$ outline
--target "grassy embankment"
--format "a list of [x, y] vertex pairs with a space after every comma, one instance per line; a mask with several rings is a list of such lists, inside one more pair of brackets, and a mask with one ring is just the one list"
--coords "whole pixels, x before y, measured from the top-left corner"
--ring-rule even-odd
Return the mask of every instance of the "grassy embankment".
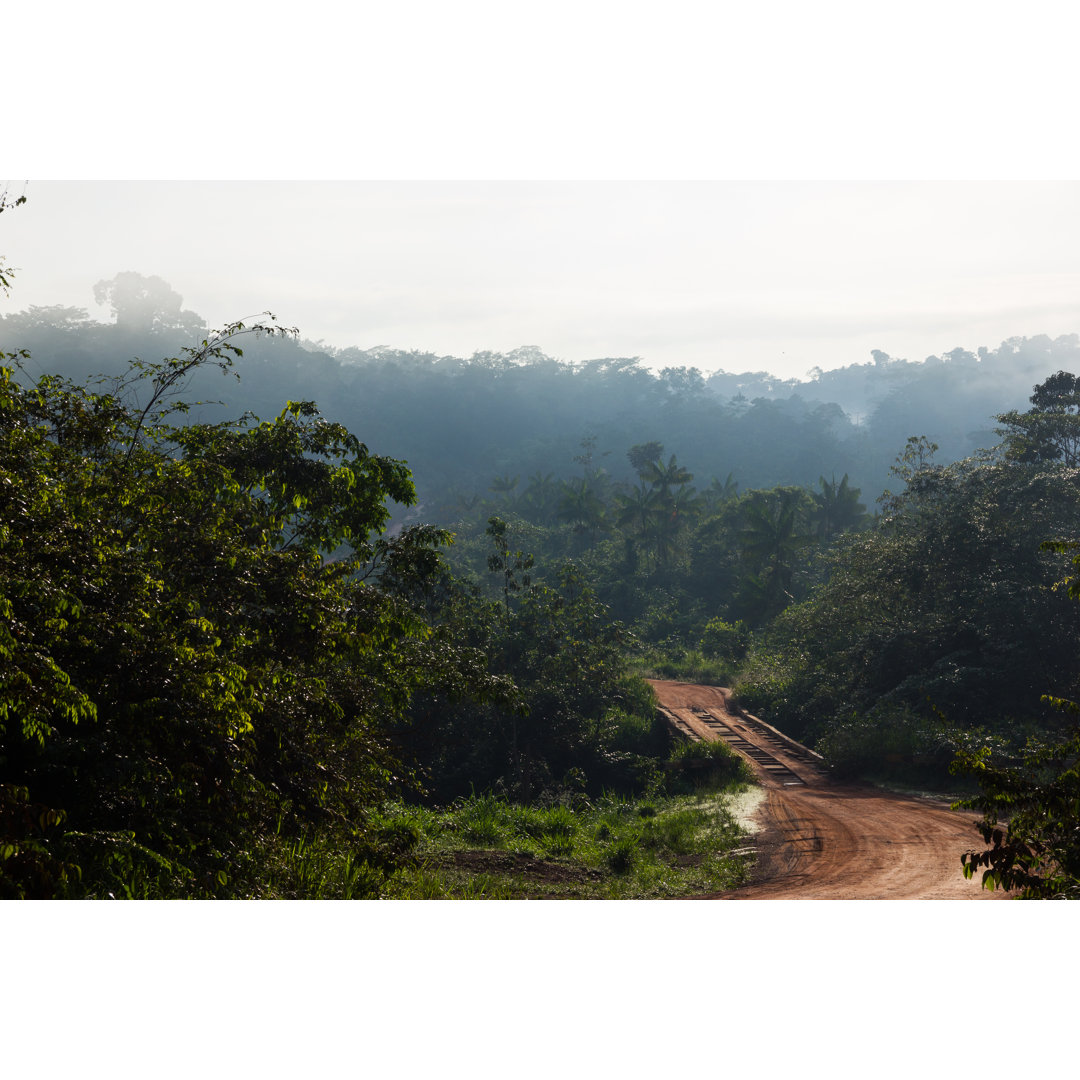
[[678, 744], [649, 796], [636, 799], [610, 793], [591, 800], [584, 796], [546, 807], [517, 805], [491, 794], [476, 795], [440, 809], [396, 804], [385, 808], [374, 824], [388, 850], [396, 848], [399, 867], [387, 876], [377, 872], [351, 852], [326, 845], [293, 844], [283, 855], [262, 894], [269, 897], [428, 899], [635, 899], [680, 897], [735, 888], [744, 883], [753, 864], [746, 833], [730, 811], [731, 796], [746, 789], [752, 777], [743, 762], [723, 744]]

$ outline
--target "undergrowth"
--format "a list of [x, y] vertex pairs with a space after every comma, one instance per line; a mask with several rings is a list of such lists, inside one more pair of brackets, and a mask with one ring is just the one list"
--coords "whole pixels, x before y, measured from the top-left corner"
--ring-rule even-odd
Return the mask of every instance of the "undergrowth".
[[663, 651], [653, 650], [642, 653], [634, 667], [635, 673], [647, 678], [679, 680], [703, 685], [730, 686], [736, 677], [737, 667], [733, 662], [723, 659], [711, 658], [694, 649], [668, 649]]
[[[744, 762], [722, 743], [679, 742], [656, 768], [649, 789], [638, 795], [609, 791], [590, 799], [585, 793], [565, 791], [539, 806], [514, 803], [501, 793], [474, 794], [441, 808], [395, 802], [368, 816], [362, 829], [288, 836], [279, 828], [253, 849], [232, 859], [229, 876], [215, 883], [217, 892], [228, 884], [236, 897], [275, 899], [637, 899], [684, 897], [734, 889], [745, 883], [750, 870], [745, 833], [728, 809], [728, 795], [744, 789], [753, 777]], [[165, 892], [160, 877], [175, 870], [134, 858], [124, 845], [112, 844], [98, 897], [152, 898]], [[215, 894], [208, 882], [204, 895]]]
[[726, 747], [690, 743], [691, 748], [675, 755], [660, 789], [638, 800], [609, 792], [593, 800], [577, 799], [573, 805], [521, 806], [492, 793], [474, 795], [443, 809], [398, 804], [386, 809], [383, 823], [405, 824], [418, 836], [411, 865], [392, 875], [380, 895], [398, 899], [537, 898], [618, 899], [678, 897], [737, 888], [746, 881], [750, 865], [744, 850], [745, 834], [729, 810], [725, 794], [745, 788], [748, 773]]

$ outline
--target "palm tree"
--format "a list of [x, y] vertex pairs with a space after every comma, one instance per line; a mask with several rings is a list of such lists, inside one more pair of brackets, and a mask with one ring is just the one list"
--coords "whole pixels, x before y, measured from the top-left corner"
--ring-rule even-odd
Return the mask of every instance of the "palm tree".
[[621, 529], [627, 530], [640, 547], [653, 546], [655, 537], [664, 513], [658, 493], [647, 488], [644, 482], [638, 487], [634, 488], [628, 493], [616, 494], [616, 525]]
[[699, 513], [702, 505], [701, 497], [697, 495], [694, 488], [683, 483], [679, 488], [668, 493], [667, 498], [662, 501], [663, 513], [660, 518], [656, 534], [657, 563], [664, 568], [682, 548], [682, 538]]
[[488, 489], [495, 495], [492, 504], [501, 508], [502, 512], [513, 511], [516, 501], [513, 497], [513, 493], [518, 485], [519, 476], [502, 475], [493, 478]]
[[701, 505], [690, 482], [694, 477], [686, 468], [678, 464], [676, 455], [672, 454], [666, 466], [659, 460], [648, 462], [642, 475], [644, 480], [650, 484], [657, 504], [657, 514], [654, 534], [657, 567], [666, 567], [679, 548], [680, 535]]
[[559, 492], [552, 473], [544, 475], [538, 472], [529, 478], [529, 483], [519, 500], [521, 510], [527, 519], [537, 524], [547, 524], [556, 516], [559, 500]]
[[810, 499], [807, 492], [798, 487], [779, 487], [770, 491], [754, 492], [747, 502], [740, 547], [743, 560], [748, 570], [747, 579], [767, 610], [765, 617], [778, 612], [794, 599], [791, 589], [797, 555], [802, 548], [813, 541], [813, 536], [804, 531]]
[[605, 506], [592, 489], [588, 481], [584, 479], [573, 483], [564, 483], [558, 510], [558, 517], [574, 526], [575, 532], [590, 532], [591, 542], [595, 542], [597, 532], [605, 528]]
[[688, 484], [693, 478], [693, 474], [677, 463], [676, 455], [672, 454], [667, 467], [658, 460], [648, 462], [642, 476], [646, 480], [665, 497], [669, 495], [672, 488]]
[[438, 509], [440, 513], [451, 516], [460, 521], [465, 519], [474, 513], [482, 503], [481, 496], [477, 494], [468, 494], [452, 488], [447, 497], [447, 501]]
[[812, 518], [820, 540], [827, 541], [835, 534], [857, 528], [865, 513], [866, 507], [858, 501], [861, 489], [849, 487], [847, 473], [837, 485], [834, 474], [831, 482], [825, 480], [823, 476], [819, 478], [822, 491], [811, 494], [816, 504]]
[[702, 495], [703, 503], [706, 510], [712, 512], [738, 496], [738, 484], [734, 479], [733, 473], [729, 472], [728, 476], [722, 484], [715, 476], [708, 487]]

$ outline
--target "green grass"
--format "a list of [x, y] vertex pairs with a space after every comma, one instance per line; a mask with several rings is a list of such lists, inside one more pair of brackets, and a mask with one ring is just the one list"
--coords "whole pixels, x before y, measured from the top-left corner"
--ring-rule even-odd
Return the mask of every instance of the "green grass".
[[647, 650], [634, 666], [636, 674], [646, 678], [676, 680], [707, 685], [731, 686], [737, 675], [737, 665], [727, 660], [709, 658], [697, 650]]
[[644, 802], [608, 795], [575, 809], [560, 805], [548, 807], [519, 806], [492, 795], [473, 796], [442, 811], [399, 806], [387, 810], [387, 820], [406, 820], [421, 833], [413, 866], [393, 874], [380, 895], [401, 899], [537, 898], [620, 899], [678, 897], [727, 890], [745, 883], [749, 870], [747, 856], [729, 854], [745, 843], [745, 834], [730, 813], [723, 794], [714, 791], [682, 795], [655, 796]]
[[[253, 863], [247, 878], [255, 883], [237, 894], [268, 899], [638, 899], [683, 897], [733, 889], [746, 882], [751, 864], [745, 853], [745, 834], [728, 809], [727, 793], [745, 786], [722, 770], [696, 768], [680, 774], [678, 760], [698, 760], [703, 751], [683, 750], [664, 779], [662, 788], [641, 799], [608, 793], [590, 802], [579, 798], [574, 805], [520, 806], [494, 794], [475, 795], [442, 809], [396, 803], [368, 822], [361, 837], [314, 835], [303, 837], [275, 836], [246, 857]], [[130, 881], [118, 882], [114, 895], [143, 896], [145, 883], [129, 873]]]
[[[635, 797], [610, 792], [590, 800], [579, 792], [570, 804], [520, 805], [492, 793], [474, 795], [443, 808], [396, 803], [367, 819], [362, 830], [299, 836], [271, 835], [232, 868], [244, 882], [235, 895], [271, 899], [639, 899], [684, 897], [734, 889], [747, 881], [751, 861], [746, 855], [745, 834], [728, 809], [728, 794], [745, 788], [747, 776], [738, 758], [723, 744], [677, 744], [663, 770], [658, 760], [648, 794]], [[130, 868], [116, 875], [115, 896], [152, 895], [155, 889]]]

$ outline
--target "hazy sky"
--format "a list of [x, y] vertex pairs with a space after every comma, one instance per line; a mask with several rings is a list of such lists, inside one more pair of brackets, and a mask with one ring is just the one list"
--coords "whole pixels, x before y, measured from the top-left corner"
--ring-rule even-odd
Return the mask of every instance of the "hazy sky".
[[1002, 0], [910, 0], [900, 7], [849, 0], [627, 4], [618, 0], [553, 0], [541, 11], [491, 0], [348, 5], [312, 0], [302, 9], [195, 0], [181, 13], [124, 0], [98, 4], [22, 5], [4, 16], [8, 95], [0, 139], [12, 194], [31, 176], [28, 205], [0, 217], [0, 252], [21, 272], [3, 310], [60, 303], [110, 317], [93, 302], [92, 285], [125, 269], [162, 277], [214, 326], [268, 308], [311, 340], [458, 354], [533, 345], [567, 360], [638, 354], [651, 367], [679, 365], [792, 374], [864, 361], [874, 347], [910, 360], [961, 347], [995, 346], [1008, 336], [1080, 332], [1080, 164], [1075, 132], [1075, 42], [1070, 5], [1033, 0], [1021, 9]]
[[45, 303], [86, 307], [94, 318], [111, 318], [93, 299], [93, 283], [125, 269], [162, 277], [213, 325], [268, 309], [307, 338], [338, 346], [388, 346], [460, 355], [532, 345], [573, 362], [601, 356], [640, 356], [651, 367], [682, 365], [733, 371], [764, 369], [787, 377], [866, 360], [872, 347], [913, 360], [957, 347], [995, 346], [1008, 336], [1080, 332], [1080, 181], [1050, 182], [375, 182], [29, 182], [27, 205], [0, 218], [0, 245], [19, 275], [5, 312]]

